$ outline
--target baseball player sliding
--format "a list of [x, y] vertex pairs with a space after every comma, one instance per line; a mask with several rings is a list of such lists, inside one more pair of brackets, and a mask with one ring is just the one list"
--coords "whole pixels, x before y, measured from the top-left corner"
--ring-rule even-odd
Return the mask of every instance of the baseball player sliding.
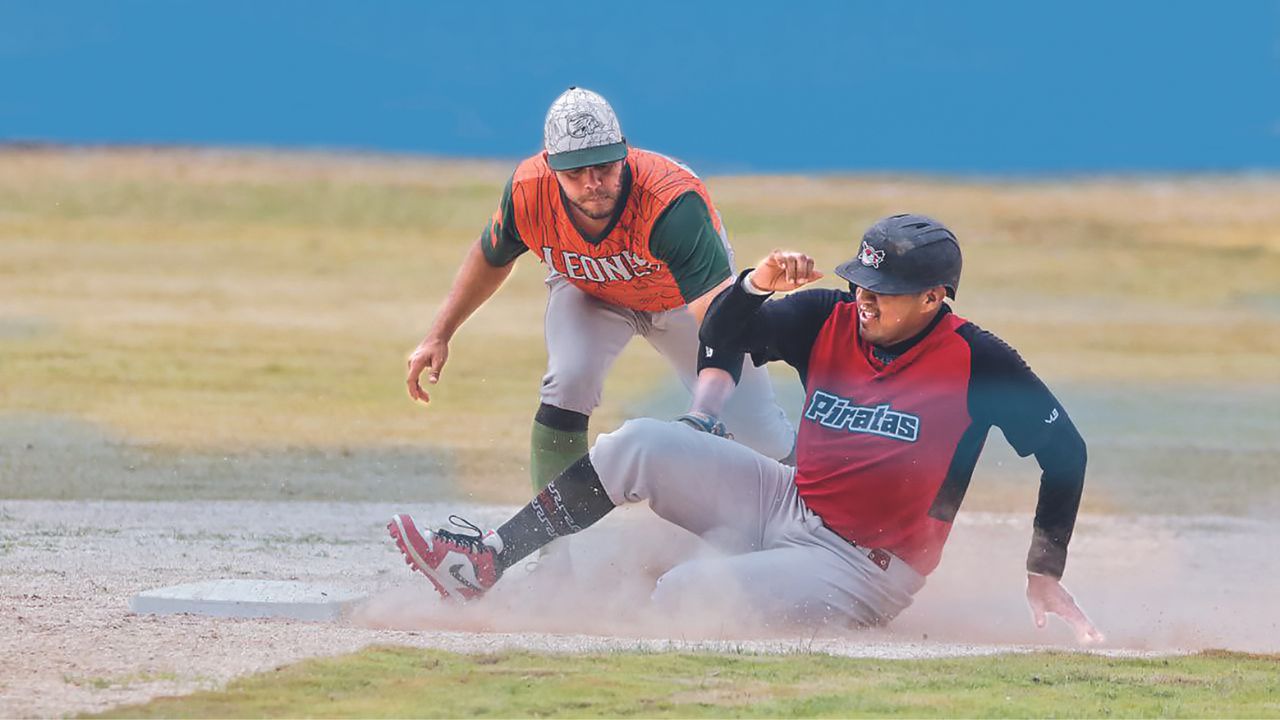
[[[425, 371], [428, 385], [438, 382], [448, 357], [449, 342], [463, 322], [496, 291], [510, 273], [516, 258], [529, 250], [547, 266], [549, 295], [544, 324], [548, 363], [533, 424], [530, 468], [534, 489], [538, 491], [587, 451], [587, 420], [600, 401], [606, 373], [632, 336], [641, 335], [666, 358], [689, 389], [695, 384], [699, 324], [712, 298], [732, 281], [731, 252], [719, 216], [703, 183], [687, 168], [659, 154], [629, 147], [612, 108], [599, 94], [572, 87], [553, 102], [544, 122], [544, 151], [520, 163], [505, 188], [498, 209], [466, 257], [431, 328], [408, 360], [407, 386], [410, 396], [425, 403], [430, 400], [419, 379]], [[717, 402], [723, 402], [723, 420], [738, 441], [772, 458], [785, 458], [794, 448], [795, 432], [774, 400], [773, 388], [763, 368], [750, 368], [731, 397], [717, 397], [701, 405], [711, 412], [685, 416], [687, 424], [711, 426], [710, 415], [721, 415]]]
[[836, 269], [850, 290], [810, 289], [768, 302], [770, 294], [797, 290], [822, 277], [806, 254], [775, 251], [716, 297], [701, 328], [703, 357], [698, 397], [712, 397], [732, 386], [747, 352], [757, 365], [778, 360], [795, 367], [806, 391], [794, 468], [682, 423], [637, 419], [606, 435], [505, 524], [490, 532], [422, 531], [407, 514], [394, 517], [388, 528], [410, 566], [426, 575], [444, 597], [476, 598], [498, 581], [503, 570], [554, 538], [584, 530], [621, 503], [647, 501], [658, 515], [719, 545], [730, 555], [678, 564], [659, 579], [652, 599], [663, 604], [695, 590], [704, 601], [725, 595], [703, 585], [732, 578], [763, 614], [790, 623], [884, 624], [908, 606], [939, 559], [989, 430], [998, 426], [1019, 455], [1034, 454], [1043, 471], [1027, 563], [1027, 596], [1036, 625], [1043, 626], [1047, 612], [1062, 616], [1083, 644], [1104, 639], [1060, 582], [1083, 487], [1086, 458], [1084, 442], [1062, 406], [1011, 347], [951, 311], [945, 299], [955, 296], [961, 273], [961, 252], [954, 234], [935, 220], [919, 215], [898, 215], [879, 221], [865, 233], [854, 257]]

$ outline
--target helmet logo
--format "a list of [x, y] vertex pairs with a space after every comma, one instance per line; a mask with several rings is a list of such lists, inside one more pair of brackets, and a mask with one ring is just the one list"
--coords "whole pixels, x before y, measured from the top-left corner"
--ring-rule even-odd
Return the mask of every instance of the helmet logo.
[[881, 250], [877, 250], [864, 241], [859, 254], [859, 261], [866, 266], [878, 269], [885, 257], [885, 251]]
[[589, 135], [595, 134], [604, 128], [603, 123], [590, 112], [580, 112], [570, 116], [566, 119], [567, 131], [570, 136], [576, 138], [583, 138]]

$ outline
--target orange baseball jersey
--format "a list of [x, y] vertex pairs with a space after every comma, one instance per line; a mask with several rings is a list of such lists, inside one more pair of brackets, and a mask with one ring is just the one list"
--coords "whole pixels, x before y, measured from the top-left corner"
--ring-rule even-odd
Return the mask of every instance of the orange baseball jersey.
[[703, 183], [690, 169], [662, 155], [632, 148], [624, 162], [620, 203], [602, 237], [586, 237], [573, 222], [564, 195], [543, 153], [520, 162], [504, 192], [502, 201], [480, 239], [487, 260], [495, 266], [507, 264], [524, 251], [532, 250], [541, 260], [585, 292], [604, 301], [634, 310], [655, 312], [679, 308], [713, 288], [731, 275], [729, 252], [721, 223]]

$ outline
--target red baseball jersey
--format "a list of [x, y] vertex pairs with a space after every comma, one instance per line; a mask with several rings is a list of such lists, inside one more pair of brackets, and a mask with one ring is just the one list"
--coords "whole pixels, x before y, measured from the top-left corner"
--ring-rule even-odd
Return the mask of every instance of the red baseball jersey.
[[805, 403], [798, 437], [796, 485], [803, 500], [836, 533], [863, 546], [889, 550], [924, 574], [936, 566], [951, 524], [928, 515], [966, 428], [973, 424], [968, 409], [970, 348], [954, 331], [966, 321], [949, 313], [933, 330], [901, 356], [886, 365], [877, 361], [859, 339], [857, 351], [851, 352], [850, 339], [858, 337], [857, 307], [853, 302], [837, 304], [815, 340], [809, 360]]
[[925, 575], [935, 569], [990, 428], [997, 426], [1020, 455], [1035, 454], [1044, 471], [1028, 570], [1061, 577], [1083, 487], [1085, 445], [1061, 405], [1015, 351], [994, 335], [943, 308], [929, 326], [915, 337], [890, 348], [875, 348], [861, 339], [853, 294], [834, 290], [806, 290], [770, 303], [744, 292], [738, 282], [715, 299], [700, 332], [703, 342], [722, 363], [725, 352], [750, 351], [757, 364], [780, 359], [796, 367], [806, 391], [798, 438], [796, 484], [801, 498], [832, 530], [858, 546], [889, 551]]

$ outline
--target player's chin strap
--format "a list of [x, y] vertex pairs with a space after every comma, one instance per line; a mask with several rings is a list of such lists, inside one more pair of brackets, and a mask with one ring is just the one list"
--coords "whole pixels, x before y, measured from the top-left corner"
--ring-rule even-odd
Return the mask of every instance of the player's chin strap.
[[707, 433], [731, 440], [734, 436], [728, 432], [724, 423], [715, 417], [702, 412], [690, 411], [676, 418], [675, 421], [683, 423], [698, 431]]

